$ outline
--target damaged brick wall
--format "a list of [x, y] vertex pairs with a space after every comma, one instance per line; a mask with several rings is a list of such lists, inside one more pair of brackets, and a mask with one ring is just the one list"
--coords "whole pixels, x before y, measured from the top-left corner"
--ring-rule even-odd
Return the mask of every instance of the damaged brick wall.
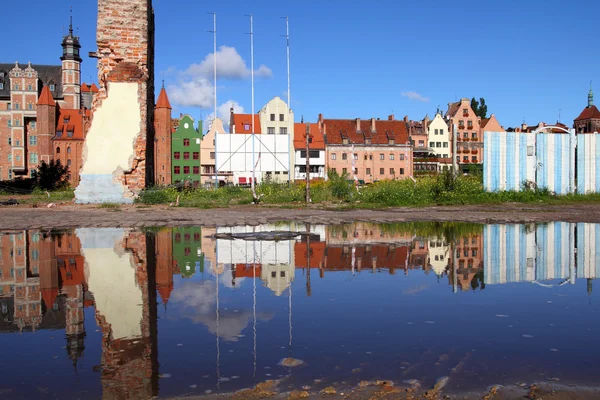
[[[98, 50], [95, 55], [98, 59], [99, 91], [94, 97], [92, 108], [93, 115], [84, 150], [80, 184], [76, 190], [76, 201], [80, 203], [98, 203], [110, 201], [125, 203], [132, 202], [142, 189], [153, 183], [154, 145], [154, 17], [151, 0], [98, 0], [97, 40]], [[137, 100], [133, 101], [122, 93], [130, 93], [137, 87]], [[139, 128], [133, 127], [139, 123]]]

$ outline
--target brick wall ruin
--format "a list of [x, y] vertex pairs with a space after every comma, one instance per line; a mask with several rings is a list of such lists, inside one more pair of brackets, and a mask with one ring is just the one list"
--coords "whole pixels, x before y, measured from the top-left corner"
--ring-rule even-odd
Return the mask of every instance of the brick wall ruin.
[[140, 191], [153, 182], [154, 128], [154, 18], [151, 0], [98, 0], [97, 52], [100, 88], [93, 101], [92, 109], [93, 115], [90, 129], [87, 135], [83, 152], [83, 166], [80, 173], [81, 181], [75, 192], [76, 203], [101, 203], [105, 202], [132, 203]]

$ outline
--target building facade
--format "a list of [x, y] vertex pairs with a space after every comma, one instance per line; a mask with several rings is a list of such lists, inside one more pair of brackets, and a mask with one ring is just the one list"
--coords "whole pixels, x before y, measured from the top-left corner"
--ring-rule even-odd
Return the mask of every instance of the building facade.
[[[202, 138], [200, 160], [201, 158], [201, 184], [206, 185], [215, 184], [215, 135], [221, 135], [226, 133], [224, 129], [223, 122], [221, 118], [214, 118], [208, 131]], [[226, 176], [230, 176], [232, 174], [228, 171], [226, 171]]]
[[451, 137], [456, 134], [456, 153], [455, 157], [460, 169], [465, 169], [472, 164], [481, 164], [483, 161], [483, 139], [480, 127], [481, 118], [477, 116], [471, 107], [470, 99], [463, 98], [458, 102], [448, 104], [448, 109], [444, 117], [447, 123]]
[[294, 137], [295, 157], [294, 180], [302, 180], [306, 179], [306, 170], [307, 150], [306, 138], [307, 126], [309, 130], [308, 156], [309, 164], [309, 179], [324, 179], [326, 174], [325, 145], [319, 124], [296, 123], [294, 126]]
[[178, 129], [172, 134], [172, 144], [171, 148], [172, 154], [172, 183], [184, 183], [189, 184], [194, 187], [200, 186], [200, 153], [202, 130], [202, 121], [198, 121], [198, 129], [194, 128], [194, 120], [188, 115], [184, 115], [181, 119]]
[[438, 171], [447, 170], [452, 164], [452, 151], [453, 149], [451, 137], [448, 127], [441, 114], [438, 112], [432, 121], [428, 125], [428, 143], [436, 162], [436, 170]]
[[340, 175], [347, 173], [360, 183], [370, 183], [385, 180], [405, 179], [413, 176], [413, 149], [410, 143], [406, 125], [404, 121], [392, 120], [375, 120], [374, 118], [364, 121], [358, 118], [353, 120], [325, 119], [320, 114], [319, 121], [322, 127], [326, 146], [327, 172], [334, 171]]

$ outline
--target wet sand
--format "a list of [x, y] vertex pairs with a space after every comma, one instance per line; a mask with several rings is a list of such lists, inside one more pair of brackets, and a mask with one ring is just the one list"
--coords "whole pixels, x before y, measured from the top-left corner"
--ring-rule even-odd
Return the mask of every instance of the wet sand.
[[65, 203], [48, 209], [44, 203], [35, 208], [29, 205], [0, 206], [0, 230], [90, 227], [139, 227], [162, 226], [220, 226], [255, 225], [285, 221], [316, 224], [337, 224], [364, 221], [378, 223], [420, 221], [449, 221], [483, 223], [535, 223], [556, 221], [600, 223], [600, 203], [557, 205], [516, 204], [510, 203], [499, 205], [441, 206], [419, 208], [392, 208], [376, 210], [358, 209], [342, 210], [326, 209], [321, 206], [300, 207], [296, 206], [279, 207], [248, 205], [217, 209], [205, 209], [161, 206], [125, 205], [114, 208], [103, 208], [97, 205], [76, 205]]

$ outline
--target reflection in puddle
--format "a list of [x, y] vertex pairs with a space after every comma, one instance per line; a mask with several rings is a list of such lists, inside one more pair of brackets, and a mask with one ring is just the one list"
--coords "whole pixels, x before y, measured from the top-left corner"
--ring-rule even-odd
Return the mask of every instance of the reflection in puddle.
[[[448, 390], [457, 392], [522, 381], [561, 379], [564, 383], [593, 384], [600, 370], [597, 360], [600, 342], [592, 282], [600, 272], [600, 225], [559, 223], [536, 225], [401, 224], [380, 225], [364, 223], [339, 226], [311, 226], [288, 224], [253, 227], [156, 229], [144, 232], [128, 229], [77, 229], [73, 231], [33, 231], [3, 232], [0, 236], [0, 336], [5, 360], [23, 360], [0, 376], [0, 389], [12, 398], [51, 397], [143, 398], [235, 390], [264, 380], [285, 377], [286, 385], [294, 388], [343, 381], [354, 384], [362, 379], [417, 380], [431, 386], [439, 376], [449, 376]], [[298, 231], [296, 237], [271, 236], [272, 231]]]

